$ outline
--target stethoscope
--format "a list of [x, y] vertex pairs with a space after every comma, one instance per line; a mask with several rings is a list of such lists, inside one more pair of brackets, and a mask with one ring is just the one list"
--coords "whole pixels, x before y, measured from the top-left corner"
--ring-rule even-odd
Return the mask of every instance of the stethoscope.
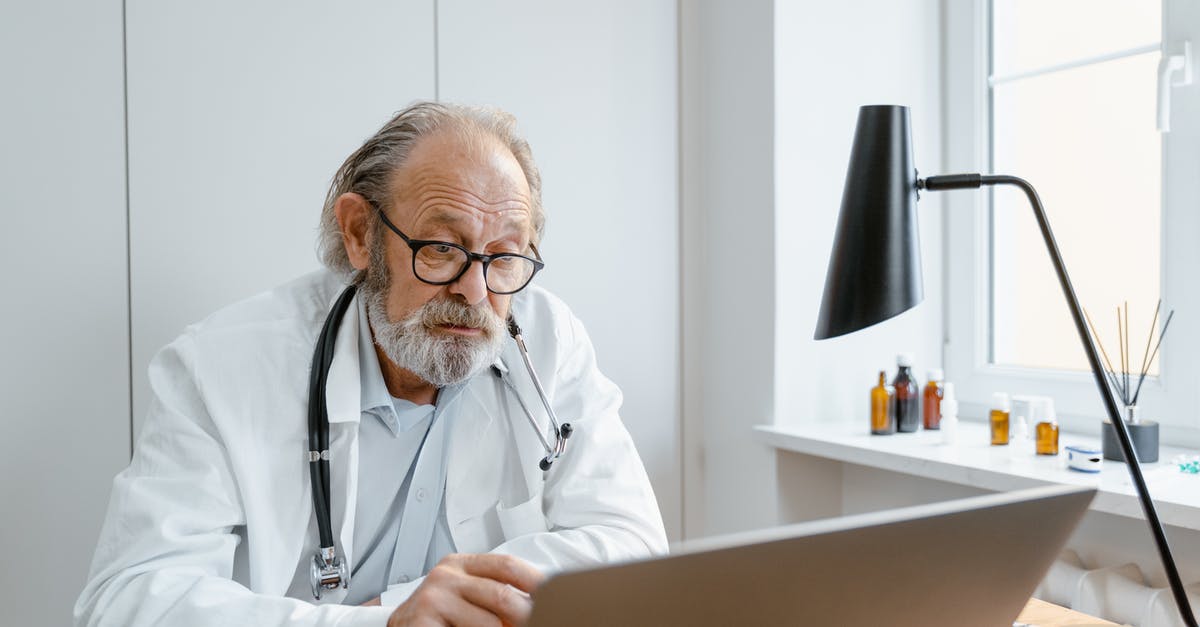
[[[337, 555], [333, 540], [330, 507], [329, 428], [325, 390], [329, 369], [332, 362], [337, 331], [356, 292], [356, 285], [350, 285], [343, 290], [328, 314], [316, 343], [310, 372], [308, 413], [309, 447], [307, 457], [309, 464], [313, 503], [317, 521], [320, 545], [310, 566], [310, 581], [314, 598], [319, 600], [323, 590], [350, 587], [350, 574], [343, 557]], [[553, 445], [547, 439], [512, 382], [503, 376], [498, 367], [492, 366], [493, 372], [505, 382], [515, 395], [530, 425], [538, 436], [546, 454], [539, 462], [539, 467], [544, 473], [565, 451], [566, 441], [573, 432], [570, 423], [560, 424], [548, 400], [530, 359], [520, 328], [511, 313], [507, 320], [507, 330], [515, 341], [527, 370], [550, 420], [554, 441]]]

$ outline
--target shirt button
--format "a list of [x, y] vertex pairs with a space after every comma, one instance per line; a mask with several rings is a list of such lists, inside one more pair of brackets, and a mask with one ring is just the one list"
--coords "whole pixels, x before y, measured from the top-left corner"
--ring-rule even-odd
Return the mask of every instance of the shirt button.
[[399, 579], [399, 583], [407, 583], [410, 581], [410, 577], [406, 575], [402, 575]]
[[418, 488], [416, 492], [416, 500], [419, 502], [423, 502], [427, 496], [426, 492], [424, 488]]

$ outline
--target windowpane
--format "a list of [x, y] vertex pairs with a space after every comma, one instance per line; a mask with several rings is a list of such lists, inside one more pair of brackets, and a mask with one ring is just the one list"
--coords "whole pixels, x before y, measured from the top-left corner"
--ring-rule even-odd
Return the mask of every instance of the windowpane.
[[[1128, 300], [1130, 309], [1130, 345], [1134, 370], [1139, 366], [1160, 289], [1161, 141], [1155, 127], [1155, 84], [1158, 53], [1150, 53], [1004, 83], [993, 89], [993, 172], [1018, 176], [1030, 181], [1039, 192], [1082, 305], [1090, 312], [1110, 358], [1118, 369], [1116, 307]], [[994, 193], [993, 230], [993, 305], [992, 362], [1005, 365], [1084, 370], [1088, 366], [1030, 206], [1018, 190], [997, 188]]]
[[993, 0], [993, 73], [998, 77], [1160, 42], [1161, 34], [1161, 4], [1154, 0]]

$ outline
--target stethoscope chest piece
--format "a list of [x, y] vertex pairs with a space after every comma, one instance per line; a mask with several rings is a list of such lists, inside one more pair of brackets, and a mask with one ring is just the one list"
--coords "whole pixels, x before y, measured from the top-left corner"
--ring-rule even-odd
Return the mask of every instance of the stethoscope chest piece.
[[323, 590], [332, 590], [339, 587], [348, 588], [350, 581], [350, 574], [342, 557], [337, 555], [331, 550], [321, 549], [314, 555], [310, 568], [310, 582], [314, 598], [320, 601]]

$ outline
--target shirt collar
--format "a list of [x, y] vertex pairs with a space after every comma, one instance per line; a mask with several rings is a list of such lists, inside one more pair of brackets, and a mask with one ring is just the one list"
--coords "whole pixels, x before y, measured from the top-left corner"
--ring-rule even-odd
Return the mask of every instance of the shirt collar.
[[359, 364], [361, 399], [361, 413], [370, 413], [379, 417], [389, 428], [396, 429], [393, 401], [384, 381], [368, 320], [364, 298], [358, 298], [357, 316], [359, 327]]

